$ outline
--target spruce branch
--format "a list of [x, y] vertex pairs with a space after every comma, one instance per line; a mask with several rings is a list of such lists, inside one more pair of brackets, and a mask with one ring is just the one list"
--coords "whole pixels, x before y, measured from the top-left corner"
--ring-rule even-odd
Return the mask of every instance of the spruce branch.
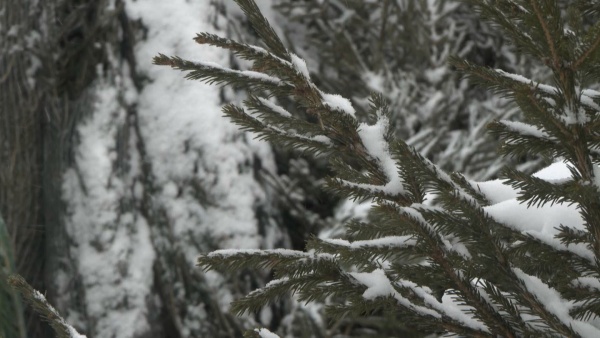
[[[331, 154], [330, 160], [335, 176], [327, 180], [328, 189], [341, 195], [374, 203], [374, 219], [351, 223], [348, 233], [350, 240], [330, 240], [312, 239], [308, 244], [309, 253], [284, 250], [249, 250], [217, 251], [200, 257], [197, 264], [206, 269], [225, 269], [264, 268], [274, 269], [276, 280], [234, 304], [235, 312], [254, 311], [291, 290], [303, 301], [331, 299], [347, 301], [329, 307], [329, 313], [337, 316], [366, 314], [380, 311], [411, 316], [447, 331], [475, 336], [581, 335], [581, 326], [570, 314], [557, 311], [544, 296], [551, 295], [555, 302], [592, 297], [589, 302], [573, 305], [572, 313], [583, 318], [597, 312], [597, 296], [580, 288], [572, 291], [568, 284], [579, 276], [597, 276], [600, 253], [600, 205], [597, 194], [595, 165], [600, 161], [592, 147], [600, 143], [598, 134], [592, 127], [598, 125], [598, 95], [589, 91], [575, 93], [575, 77], [567, 62], [572, 41], [563, 37], [563, 27], [557, 5], [551, 1], [499, 1], [498, 9], [489, 1], [481, 2], [482, 11], [506, 29], [517, 43], [549, 65], [556, 74], [554, 86], [545, 85], [505, 71], [488, 69], [455, 58], [451, 63], [471, 78], [517, 103], [527, 122], [497, 121], [489, 127], [503, 141], [506, 154], [525, 155], [539, 154], [554, 158], [562, 155], [572, 166], [570, 180], [551, 182], [516, 171], [507, 171], [508, 184], [521, 193], [518, 200], [531, 207], [561, 203], [578, 205], [586, 231], [580, 231], [564, 225], [554, 238], [544, 238], [491, 214], [491, 199], [463, 176], [448, 174], [403, 141], [397, 141], [392, 137], [387, 106], [381, 96], [372, 96], [371, 123], [360, 122], [348, 100], [322, 92], [312, 81], [301, 60], [287, 51], [252, 0], [238, 0], [267, 46], [266, 50], [205, 34], [198, 35], [196, 41], [227, 49], [253, 62], [256, 72], [232, 71], [216, 65], [158, 56], [154, 62], [191, 72], [186, 77], [212, 83], [240, 84], [252, 91], [243, 108], [232, 105], [224, 107], [225, 114], [245, 129], [257, 133], [259, 137], [309, 152]], [[292, 99], [311, 118], [301, 119], [261, 95]], [[447, 311], [441, 298], [461, 305], [459, 312]], [[434, 205], [425, 205], [427, 193], [436, 194]], [[553, 271], [550, 262], [566, 267], [559, 274]]]
[[44, 319], [50, 324], [58, 338], [85, 338], [85, 336], [81, 335], [63, 319], [41, 293], [34, 289], [19, 275], [11, 275], [8, 279], [8, 283], [16, 290], [20, 292], [32, 308]]
[[175, 56], [171, 57], [161, 54], [153, 58], [153, 63], [157, 65], [166, 65], [182, 71], [188, 71], [185, 77], [191, 80], [203, 80], [210, 84], [221, 84], [238, 86], [242, 86], [250, 90], [276, 93], [283, 92], [291, 88], [289, 85], [279, 79], [260, 72], [250, 71], [241, 71], [225, 68], [215, 63], [207, 62], [196, 62], [185, 60]]
[[[230, 118], [233, 123], [240, 126], [241, 130], [255, 133], [257, 139], [268, 141], [276, 141], [289, 148], [298, 150], [302, 152], [313, 152], [317, 154], [326, 154], [332, 151], [331, 143], [329, 139], [321, 135], [308, 136], [291, 132], [286, 129], [278, 128], [276, 123], [271, 117], [267, 123], [263, 116], [253, 116], [249, 114], [241, 107], [232, 104], [228, 104], [223, 107], [224, 116]], [[287, 126], [294, 123], [286, 120], [283, 124]], [[253, 109], [252, 105], [249, 103], [248, 108]], [[304, 124], [302, 121], [297, 124]]]
[[290, 61], [283, 59], [260, 47], [242, 43], [213, 34], [204, 32], [198, 34], [193, 40], [199, 44], [205, 44], [226, 49], [232, 52], [243, 59], [248, 60], [253, 62], [253, 70], [259, 72], [267, 72], [275, 76], [292, 81], [296, 80], [303, 75], [298, 72], [290, 70], [293, 68]]
[[266, 18], [262, 14], [254, 0], [234, 0], [242, 10], [247, 18], [248, 18], [252, 26], [269, 49], [277, 56], [287, 61], [291, 60], [289, 53], [283, 43], [279, 38], [275, 31]]
[[595, 27], [590, 30], [589, 35], [591, 41], [584, 45], [587, 49], [581, 53], [573, 63], [572, 68], [575, 72], [577, 70], [590, 60], [592, 55], [599, 52], [598, 51], [600, 48], [600, 34], [598, 33], [600, 30], [600, 23], [596, 23]]
[[[559, 55], [557, 46], [555, 44], [555, 38], [558, 36], [562, 36], [562, 30], [557, 30], [562, 27], [553, 27], [552, 31], [548, 25], [548, 11], [541, 12], [539, 0], [530, 0], [531, 7], [536, 17], [545, 37], [545, 41], [549, 49], [552, 60], [552, 65], [555, 69], [559, 69], [562, 67], [563, 61], [560, 55]], [[552, 16], [552, 20], [557, 21], [556, 16]]]

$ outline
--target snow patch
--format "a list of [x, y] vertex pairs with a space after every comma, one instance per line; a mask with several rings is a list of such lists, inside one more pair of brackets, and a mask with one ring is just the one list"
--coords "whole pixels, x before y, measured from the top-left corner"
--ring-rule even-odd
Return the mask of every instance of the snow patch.
[[294, 68], [294, 69], [306, 79], [310, 79], [310, 73], [306, 64], [305, 60], [304, 60], [296, 55], [297, 54], [290, 53], [291, 61]]
[[350, 242], [346, 240], [340, 239], [323, 239], [324, 242], [330, 243], [336, 245], [348, 247], [353, 249], [366, 248], [379, 248], [384, 247], [403, 248], [412, 246], [416, 245], [416, 240], [411, 236], [389, 236], [368, 240], [362, 240]]
[[398, 172], [395, 160], [393, 159], [389, 150], [389, 144], [384, 138], [389, 126], [389, 122], [388, 117], [380, 116], [377, 122], [373, 126], [366, 123], [361, 123], [359, 127], [358, 132], [364, 146], [371, 157], [377, 161], [381, 169], [387, 177], [388, 181], [384, 186], [368, 184], [362, 184], [346, 181], [342, 181], [349, 186], [353, 186], [372, 191], [380, 191], [391, 195], [395, 195], [404, 193], [404, 188], [402, 179]]
[[263, 338], [280, 338], [278, 335], [264, 328], [259, 328], [261, 329], [255, 329], [254, 331], [259, 334], [260, 337]]
[[355, 117], [356, 112], [350, 101], [338, 94], [328, 94], [321, 92], [322, 101], [323, 105], [335, 110], [342, 112], [353, 117]]
[[523, 283], [529, 292], [535, 295], [537, 301], [541, 303], [547, 311], [553, 314], [565, 325], [570, 327], [582, 337], [596, 337], [600, 336], [600, 330], [588, 323], [578, 320], [577, 320], [570, 316], [569, 311], [573, 308], [574, 302], [563, 299], [559, 293], [555, 289], [550, 287], [538, 278], [527, 274], [518, 268], [513, 268], [512, 270]]

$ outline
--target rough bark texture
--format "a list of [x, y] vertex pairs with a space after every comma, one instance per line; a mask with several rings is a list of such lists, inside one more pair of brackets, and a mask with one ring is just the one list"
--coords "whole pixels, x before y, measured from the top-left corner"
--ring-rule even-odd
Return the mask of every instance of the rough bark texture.
[[[118, 3], [114, 10], [106, 11], [108, 1], [48, 0], [1, 0], [0, 5], [0, 164], [0, 213], [4, 216], [12, 242], [16, 260], [17, 271], [37, 289], [47, 293], [52, 301], [62, 292], [57, 287], [65, 284], [75, 304], [82, 290], [75, 277], [65, 283], [55, 281], [59, 270], [75, 272], [69, 257], [69, 241], [64, 228], [64, 205], [61, 200], [62, 176], [65, 168], [72, 163], [72, 139], [77, 122], [89, 111], [90, 103], [87, 87], [96, 76], [98, 64], [106, 64], [105, 43], [111, 43], [118, 49], [120, 41], [117, 37], [119, 23], [114, 13], [123, 12]], [[48, 329], [35, 315], [27, 313], [29, 337], [50, 337]]]

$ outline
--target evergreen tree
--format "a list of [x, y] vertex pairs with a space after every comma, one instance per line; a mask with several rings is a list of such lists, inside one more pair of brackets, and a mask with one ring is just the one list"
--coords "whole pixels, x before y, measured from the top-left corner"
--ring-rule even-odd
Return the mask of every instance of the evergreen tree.
[[[303, 60], [287, 50], [252, 0], [236, 0], [267, 48], [248, 45], [206, 33], [197, 35], [196, 42], [225, 48], [254, 63], [252, 71], [233, 70], [211, 63], [158, 55], [154, 62], [188, 72], [186, 78], [242, 87], [250, 93], [243, 106], [225, 105], [224, 113], [244, 129], [257, 133], [259, 137], [314, 155], [327, 157], [334, 174], [326, 181], [327, 190], [338, 196], [372, 200], [378, 222], [350, 222], [345, 240], [311, 238], [306, 252], [281, 249], [265, 250], [220, 250], [199, 257], [198, 264], [205, 269], [275, 268], [275, 280], [232, 304], [234, 313], [252, 312], [292, 291], [303, 301], [333, 301], [326, 309], [331, 318], [377, 313], [404, 321], [424, 330], [471, 336], [546, 336], [595, 337], [600, 331], [593, 319], [600, 314], [598, 288], [600, 248], [599, 155], [599, 93], [591, 88], [598, 85], [600, 53], [599, 7], [585, 2], [573, 3], [564, 16], [563, 4], [549, 0], [477, 2], [482, 15], [501, 28], [520, 51], [544, 64], [553, 75], [551, 85], [498, 69], [487, 68], [456, 58], [451, 64], [474, 80], [509, 98], [520, 108], [524, 121], [499, 120], [490, 125], [491, 132], [502, 141], [501, 153], [511, 156], [537, 155], [557, 162], [533, 176], [513, 169], [505, 169], [503, 181], [476, 183], [459, 174], [450, 175], [394, 135], [388, 107], [383, 95], [372, 95], [366, 123], [360, 122], [350, 101], [338, 95], [325, 93], [314, 84]], [[297, 117], [272, 100], [286, 97], [306, 112], [307, 119]], [[267, 330], [255, 330], [248, 334], [267, 337]], [[437, 196], [434, 207], [425, 196]]]
[[[507, 119], [519, 112], [509, 103], [464, 80], [446, 63], [448, 56], [455, 55], [481, 65], [502, 69], [527, 76], [533, 74], [542, 75], [540, 66], [521, 56], [506, 42], [506, 38], [477, 17], [473, 5], [454, 0], [434, 1], [330, 1], [308, 0], [301, 1], [279, 0], [276, 6], [290, 23], [283, 25], [293, 51], [310, 61], [315, 70], [311, 75], [323, 90], [336, 92], [350, 99], [360, 113], [368, 110], [368, 99], [371, 91], [381, 92], [390, 106], [392, 128], [395, 134], [445, 170], [458, 171], [474, 179], [488, 179], [497, 176], [506, 160], [496, 155], [497, 141], [485, 133], [485, 125], [495, 119]], [[530, 171], [535, 169], [541, 162], [519, 159], [521, 168]]]

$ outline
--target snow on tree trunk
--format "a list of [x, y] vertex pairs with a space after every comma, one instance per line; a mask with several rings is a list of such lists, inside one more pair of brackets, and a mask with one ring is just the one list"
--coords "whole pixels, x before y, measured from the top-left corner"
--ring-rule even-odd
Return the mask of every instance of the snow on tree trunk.
[[235, 292], [246, 290], [263, 278], [258, 274], [246, 274], [238, 281], [214, 273], [204, 274], [194, 266], [195, 258], [202, 252], [219, 248], [261, 248], [273, 246], [282, 237], [269, 220], [271, 201], [255, 172], [263, 168], [274, 171], [274, 164], [269, 146], [251, 140], [221, 116], [222, 97], [233, 97], [232, 93], [208, 86], [200, 88], [174, 74], [162, 72], [151, 65], [151, 59], [158, 49], [169, 46], [171, 52], [228, 65], [229, 53], [187, 43], [200, 31], [224, 33], [225, 19], [210, 2], [162, 1], [126, 1], [121, 34], [136, 43], [124, 50], [113, 49], [109, 66], [99, 70], [98, 77], [86, 94], [93, 106], [76, 131], [78, 142], [74, 151], [75, 163], [64, 175], [63, 191], [68, 211], [67, 228], [70, 244], [70, 252], [78, 277], [62, 275], [66, 283], [80, 282], [83, 308], [67, 310], [67, 319], [90, 337], [196, 337], [209, 336], [240, 337], [244, 320], [234, 318], [225, 312]]

